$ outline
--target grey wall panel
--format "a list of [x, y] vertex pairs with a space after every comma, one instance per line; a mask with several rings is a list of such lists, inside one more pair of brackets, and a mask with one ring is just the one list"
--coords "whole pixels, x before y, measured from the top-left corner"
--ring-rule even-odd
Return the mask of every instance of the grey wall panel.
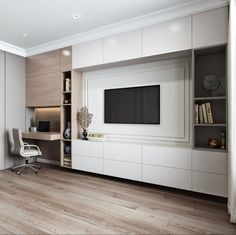
[[5, 142], [5, 74], [5, 61], [4, 63], [5, 57], [5, 52], [4, 52], [0, 50], [0, 170], [4, 169], [5, 167], [5, 146], [4, 148]]
[[[6, 133], [5, 131], [7, 137], [7, 131], [11, 128], [18, 128], [24, 131], [25, 129], [25, 58], [15, 55], [6, 52]], [[9, 152], [9, 144], [7, 140], [6, 151], [6, 163], [5, 167], [7, 168], [11, 167], [16, 164], [20, 163], [23, 159], [17, 156], [12, 156]]]

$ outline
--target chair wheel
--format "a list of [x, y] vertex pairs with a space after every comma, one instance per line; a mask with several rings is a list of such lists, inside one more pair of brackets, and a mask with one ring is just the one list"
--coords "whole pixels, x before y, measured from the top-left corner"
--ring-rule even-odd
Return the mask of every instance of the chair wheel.
[[12, 167], [11, 171], [14, 172], [14, 169]]
[[33, 172], [36, 174], [39, 172], [35, 171]]
[[41, 169], [41, 166], [38, 166], [38, 169]]
[[17, 175], [20, 175], [22, 173], [19, 171], [18, 170]]

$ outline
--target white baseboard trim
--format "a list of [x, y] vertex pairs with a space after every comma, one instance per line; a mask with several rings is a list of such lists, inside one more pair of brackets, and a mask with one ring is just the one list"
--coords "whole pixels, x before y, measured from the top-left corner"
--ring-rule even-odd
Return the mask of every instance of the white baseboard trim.
[[48, 159], [42, 158], [37, 158], [37, 162], [42, 163], [44, 163], [53, 165], [60, 166], [60, 162], [58, 161]]

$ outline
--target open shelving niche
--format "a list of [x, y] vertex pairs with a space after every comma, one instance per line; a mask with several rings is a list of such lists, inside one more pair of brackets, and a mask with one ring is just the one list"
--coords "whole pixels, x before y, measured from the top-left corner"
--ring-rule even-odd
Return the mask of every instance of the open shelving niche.
[[[194, 78], [193, 91], [194, 89], [193, 106], [193, 148], [197, 150], [215, 151], [222, 152], [227, 152], [227, 86], [226, 58], [226, 46], [224, 45], [210, 48], [198, 49], [193, 51]], [[212, 113], [214, 124], [209, 124], [195, 123], [195, 104], [201, 105], [208, 102], [211, 106]], [[211, 74], [217, 76], [220, 80], [220, 84], [219, 88], [214, 91], [210, 91], [206, 90], [203, 86], [203, 81], [206, 76]], [[217, 138], [220, 144], [221, 142], [221, 134], [222, 132], [226, 133], [226, 149], [216, 148], [211, 148], [207, 145], [209, 138]]]
[[[78, 132], [79, 130], [77, 119], [76, 117], [77, 113], [81, 107], [82, 103], [82, 76], [80, 72], [75, 70], [71, 70], [69, 71], [64, 71], [62, 72], [61, 83], [61, 128], [60, 126], [61, 134], [61, 166], [63, 167], [70, 168], [72, 167], [71, 156], [71, 141], [78, 138], [79, 134]], [[71, 138], [69, 139], [65, 139], [63, 134], [68, 122], [70, 123], [71, 131]], [[65, 91], [65, 79], [70, 77], [71, 81], [71, 90], [69, 91]], [[65, 146], [69, 146], [70, 150], [69, 154], [65, 153]], [[69, 103], [65, 103], [65, 99], [70, 101]]]

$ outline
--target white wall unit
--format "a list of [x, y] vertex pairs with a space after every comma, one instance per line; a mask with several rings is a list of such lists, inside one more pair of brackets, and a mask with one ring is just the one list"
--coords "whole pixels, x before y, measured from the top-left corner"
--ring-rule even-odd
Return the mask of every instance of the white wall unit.
[[[152, 144], [158, 141], [166, 141], [174, 143], [178, 142], [187, 143], [189, 144], [190, 132], [189, 126], [190, 116], [190, 106], [191, 94], [190, 85], [191, 81], [190, 74], [190, 59], [187, 57], [170, 60], [167, 60], [155, 62], [109, 69], [84, 73], [84, 84], [85, 82], [84, 96], [85, 104], [93, 115], [93, 120], [89, 128], [89, 132], [99, 132], [108, 133], [105, 138], [117, 142], [127, 140], [131, 142], [151, 143]], [[104, 90], [108, 89], [138, 86], [147, 86], [150, 85], [160, 85], [160, 125], [145, 125], [123, 124], [110, 124], [104, 123]]]
[[0, 50], [0, 85], [1, 83], [0, 90], [0, 170], [4, 169], [5, 167], [5, 61], [4, 63], [5, 58], [5, 54], [4, 52]]
[[184, 148], [162, 147], [150, 146], [147, 145], [143, 146], [143, 163], [146, 164], [161, 166], [171, 167], [183, 169], [191, 169], [191, 156], [192, 150], [190, 149]]
[[191, 171], [189, 170], [175, 169], [174, 168], [162, 167], [147, 165], [143, 164], [143, 180], [144, 182], [156, 184], [166, 186], [183, 189], [190, 190], [191, 190]]
[[102, 64], [103, 62], [103, 39], [100, 39], [96, 40], [79, 44], [72, 47], [72, 67], [73, 69], [86, 67], [96, 65]]
[[172, 20], [167, 22], [163, 22], [152, 26], [147, 27], [143, 29], [143, 56], [149, 56], [179, 51], [190, 49], [192, 48], [191, 41], [191, 17], [190, 16]]
[[215, 174], [200, 172], [193, 171], [193, 191], [209, 194], [220, 196], [227, 197], [227, 193], [228, 177], [225, 175]]
[[85, 141], [81, 140], [75, 140], [73, 141], [72, 142], [72, 155], [75, 154], [81, 155], [83, 156], [87, 156], [98, 157], [103, 158], [103, 144], [100, 142]]
[[206, 172], [210, 173], [223, 174], [227, 175], [228, 169], [228, 158], [226, 153], [217, 152], [201, 151], [193, 150], [193, 170]]
[[[5, 70], [6, 78], [6, 114], [6, 132], [11, 128], [18, 128], [25, 131], [25, 58], [12, 54], [6, 52], [6, 60], [5, 58], [6, 66], [6, 72]], [[6, 163], [5, 167], [7, 168], [21, 163], [25, 160], [18, 156], [14, 156], [9, 153], [9, 144], [7, 140], [6, 153]]]
[[227, 197], [227, 154], [223, 153], [206, 151], [198, 151], [187, 148], [157, 146], [142, 144], [125, 143], [110, 141], [98, 142], [92, 141], [72, 140], [72, 168], [85, 171], [113, 176], [128, 179], [166, 186], [210, 194]]
[[99, 158], [83, 156], [73, 154], [72, 157], [72, 168], [75, 169], [85, 171], [102, 174], [103, 172], [103, 159]]
[[139, 58], [142, 56], [142, 38], [141, 29], [137, 30], [127, 32], [104, 38], [104, 63], [108, 63], [132, 59]]
[[125, 162], [120, 161], [110, 160], [104, 159], [104, 174], [122, 178], [140, 181], [142, 181], [142, 166], [141, 164]]
[[199, 14], [193, 15], [193, 48], [196, 48], [210, 46], [220, 44], [227, 43], [228, 33], [228, 7], [224, 7], [204, 12]]
[[105, 159], [118, 160], [123, 161], [140, 163], [141, 165], [142, 159], [142, 147], [139, 145], [129, 144], [119, 143], [105, 142], [104, 145], [104, 157]]

